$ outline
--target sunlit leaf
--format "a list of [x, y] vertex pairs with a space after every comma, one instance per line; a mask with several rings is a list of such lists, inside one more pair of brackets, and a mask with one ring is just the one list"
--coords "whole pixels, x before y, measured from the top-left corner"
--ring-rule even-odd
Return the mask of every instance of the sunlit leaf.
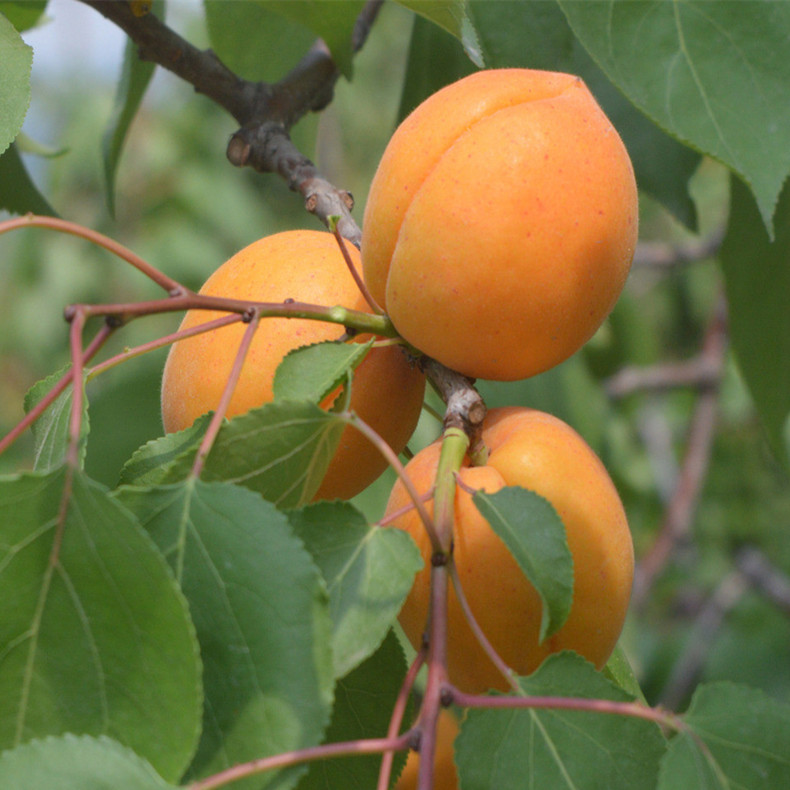
[[46, 475], [29, 474], [3, 479], [0, 483], [0, 653], [0, 746], [11, 747], [44, 735], [68, 732], [111, 736], [147, 759], [166, 779], [178, 779], [191, 758], [199, 735], [201, 701], [200, 666], [194, 632], [185, 601], [159, 551], [129, 512], [112, 500], [102, 488], [77, 471], [72, 480], [62, 466]]
[[[204, 661], [205, 704], [202, 739], [190, 776], [205, 776], [240, 762], [317, 744], [321, 739], [330, 714], [333, 682], [329, 608], [324, 584], [311, 558], [294, 535], [285, 516], [254, 492], [225, 483], [207, 483], [191, 478], [183, 484], [152, 488], [120, 488], [116, 495], [142, 522], [168, 559], [188, 600]], [[239, 788], [286, 787], [294, 782], [300, 771], [272, 772], [239, 784]]]

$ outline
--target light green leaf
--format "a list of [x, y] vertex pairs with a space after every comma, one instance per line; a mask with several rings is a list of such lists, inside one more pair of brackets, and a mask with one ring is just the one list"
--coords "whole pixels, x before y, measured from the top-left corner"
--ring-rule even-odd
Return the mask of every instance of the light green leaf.
[[197, 743], [202, 700], [199, 656], [187, 605], [162, 556], [134, 518], [95, 483], [77, 471], [71, 480], [65, 467], [46, 474], [28, 474], [0, 481], [0, 641], [0, 747], [13, 747], [34, 738], [68, 732], [111, 736], [147, 759], [166, 779], [177, 780], [188, 764]]
[[150, 764], [128, 749], [107, 737], [95, 738], [68, 734], [61, 737], [51, 737], [29, 743], [0, 755], [0, 785], [6, 790], [132, 790], [175, 790], [175, 786], [168, 783], [157, 774]]
[[790, 706], [770, 698], [761, 691], [728, 683], [718, 683], [698, 687], [683, 718], [690, 731], [684, 731], [674, 737], [661, 767], [658, 790], [674, 790], [681, 787], [692, 787], [704, 790], [760, 790], [790, 786]]
[[[46, 472], [63, 462], [68, 449], [71, 412], [73, 401], [73, 390], [70, 385], [46, 410], [42, 416], [31, 426], [34, 437], [34, 470], [42, 472]], [[29, 413], [53, 388], [68, 371], [67, 367], [38, 382], [26, 393], [24, 401], [25, 412]], [[88, 401], [83, 389], [83, 405], [80, 438], [80, 462], [85, 462], [86, 442], [89, 430]]]
[[30, 78], [33, 54], [32, 48], [25, 44], [16, 29], [5, 16], [0, 15], [0, 155], [6, 150], [20, 130], [29, 106], [31, 97]]
[[361, 513], [346, 502], [321, 502], [288, 514], [292, 525], [321, 570], [328, 587], [333, 627], [332, 639], [336, 677], [344, 676], [377, 649], [396, 617], [422, 565], [421, 556], [416, 546], [405, 532], [368, 525]]
[[470, 16], [468, 0], [397, 0], [397, 2], [432, 22], [452, 35], [460, 41], [469, 59], [481, 69], [486, 65], [474, 24]]
[[[544, 709], [476, 709], [468, 711], [455, 742], [456, 758], [462, 787], [466, 790], [524, 790], [524, 778], [528, 775], [531, 786], [556, 790], [631, 790], [654, 787], [659, 763], [667, 747], [659, 727], [653, 723], [636, 717], [548, 708]], [[519, 683], [525, 695], [591, 698], [629, 702], [632, 698], [601, 675], [589, 664], [574, 653], [553, 654], [531, 677], [520, 679]], [[691, 788], [687, 783], [674, 786]]]
[[365, 343], [345, 343], [338, 341], [329, 341], [301, 347], [291, 351], [285, 356], [275, 372], [273, 383], [275, 400], [305, 400], [317, 404], [347, 380], [349, 371], [355, 369], [363, 360], [372, 346], [373, 339]]
[[[202, 740], [189, 776], [196, 777], [215, 773], [236, 763], [318, 744], [329, 720], [333, 682], [329, 610], [325, 588], [317, 568], [289, 526], [285, 516], [253, 492], [225, 483], [207, 483], [191, 478], [184, 484], [153, 488], [120, 488], [115, 495], [139, 517], [168, 559], [189, 602], [204, 660], [205, 709]], [[289, 787], [302, 770], [268, 773], [239, 784], [239, 788]]]
[[16, 144], [11, 144], [0, 156], [0, 209], [6, 209], [9, 213], [21, 215], [30, 212], [43, 215], [58, 216], [55, 211], [41, 194], [31, 179], [19, 154]]
[[724, 273], [729, 312], [730, 335], [738, 364], [767, 432], [768, 439], [778, 458], [790, 465], [790, 457], [784, 453], [783, 429], [790, 412], [790, 266], [790, 185], [784, 189], [775, 217], [777, 233], [772, 243], [760, 220], [757, 206], [751, 194], [737, 178], [731, 180], [731, 210], [726, 236], [719, 254]]
[[564, 525], [555, 510], [547, 500], [535, 493], [519, 487], [504, 487], [492, 495], [478, 490], [472, 497], [476, 507], [508, 547], [524, 573], [536, 590], [542, 601], [542, 613], [539, 639], [541, 643], [561, 628], [570, 612], [573, 595], [573, 559], [567, 544]]
[[751, 186], [763, 220], [772, 236], [774, 209], [783, 184], [790, 171], [790, 4], [763, 0], [731, 2], [640, 0], [589, 0], [585, 2], [558, 0], [574, 32], [601, 67], [632, 102], [676, 138], [717, 159], [739, 174]]
[[[390, 718], [406, 672], [406, 664], [401, 646], [393, 631], [389, 633], [379, 649], [345, 677], [338, 681], [335, 692], [336, 699], [331, 723], [324, 739], [325, 743], [345, 742], [363, 738], [378, 737], [387, 732]], [[309, 772], [298, 785], [298, 790], [367, 790], [376, 786], [382, 756], [375, 755], [359, 755], [311, 763]], [[392, 774], [396, 776], [405, 760], [405, 752], [398, 752]], [[410, 719], [408, 710], [405, 719]]]
[[[112, 115], [105, 132], [102, 142], [102, 154], [106, 184], [108, 209], [111, 215], [115, 215], [115, 179], [124, 143], [129, 129], [157, 65], [150, 61], [145, 61], [139, 58], [139, 46], [129, 39], [125, 46], [121, 77], [117, 88]], [[164, 14], [164, 0], [155, 0], [151, 10], [162, 18]]]

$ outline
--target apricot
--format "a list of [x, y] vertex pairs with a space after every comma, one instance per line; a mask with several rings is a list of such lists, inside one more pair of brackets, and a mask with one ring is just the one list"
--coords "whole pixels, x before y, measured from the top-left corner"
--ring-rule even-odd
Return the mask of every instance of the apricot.
[[426, 354], [470, 377], [515, 381], [549, 369], [573, 354], [590, 338], [610, 312], [626, 281], [637, 240], [637, 193], [631, 161], [620, 137], [580, 78], [566, 74], [520, 69], [479, 71], [437, 92], [416, 108], [398, 127], [386, 148], [372, 183], [364, 214], [362, 260], [367, 285], [403, 337]]
[[[457, 720], [451, 712], [445, 709], [440, 712], [437, 724], [437, 736], [434, 759], [434, 790], [458, 790], [458, 780], [454, 757], [454, 741], [459, 731], [459, 725]], [[416, 790], [418, 778], [420, 757], [418, 752], [411, 751], [408, 756], [406, 764], [394, 790]]]
[[[282, 302], [289, 298], [308, 303], [369, 310], [346, 265], [334, 237], [327, 232], [296, 230], [268, 236], [239, 251], [209, 277], [200, 293], [263, 302]], [[168, 433], [188, 427], [198, 416], [216, 408], [228, 378], [246, 326], [235, 324], [175, 342], [170, 351], [164, 370], [161, 395], [163, 424]], [[373, 348], [355, 372], [350, 406], [398, 452], [402, 450], [418, 422], [424, 393], [424, 377], [407, 359], [398, 347]], [[226, 415], [234, 416], [273, 400], [272, 382], [276, 368], [286, 354], [297, 347], [341, 337], [344, 327], [316, 320], [277, 318], [262, 318], [253, 340]], [[387, 467], [378, 450], [356, 430], [348, 425], [342, 433], [340, 443], [315, 498], [350, 498], [371, 484]], [[180, 326], [183, 330], [218, 318], [224, 313], [196, 310], [187, 312]], [[351, 247], [351, 257], [359, 269], [359, 254]]]
[[[474, 467], [465, 462], [459, 473], [460, 483], [455, 492], [454, 557], [462, 587], [476, 620], [504, 662], [522, 676], [534, 671], [549, 654], [566, 649], [575, 650], [601, 669], [614, 649], [622, 628], [631, 592], [634, 564], [633, 545], [622, 504], [612, 481], [595, 453], [571, 427], [553, 416], [528, 408], [509, 407], [491, 410], [483, 425], [483, 440], [490, 453], [486, 465]], [[520, 486], [539, 494], [551, 503], [563, 521], [574, 565], [573, 603], [563, 628], [540, 644], [541, 600], [504, 544], [477, 509], [465, 488], [493, 493], [505, 486]], [[451, 682], [470, 693], [507, 688], [506, 682], [479, 645], [451, 587], [448, 604], [448, 671]], [[408, 531], [419, 547], [425, 562], [399, 615], [400, 624], [416, 649], [421, 643], [428, 616], [431, 547], [423, 526], [413, 508], [390, 525]], [[420, 493], [428, 492], [434, 483], [441, 444], [436, 442], [415, 455], [405, 468]], [[411, 502], [400, 479], [391, 492], [386, 513], [394, 513]]]

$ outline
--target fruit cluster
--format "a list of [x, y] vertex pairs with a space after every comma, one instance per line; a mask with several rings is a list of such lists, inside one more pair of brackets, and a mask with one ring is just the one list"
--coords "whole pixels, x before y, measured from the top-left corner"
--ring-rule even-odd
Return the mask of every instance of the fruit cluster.
[[[352, 262], [402, 338], [418, 351], [469, 377], [503, 380], [523, 379], [558, 365], [585, 344], [609, 313], [626, 281], [637, 236], [637, 194], [631, 162], [620, 138], [582, 81], [566, 74], [516, 69], [481, 71], [439, 91], [417, 108], [396, 130], [375, 173], [365, 211], [361, 255], [352, 249]], [[454, 560], [473, 612], [498, 653], [519, 673], [531, 673], [548, 654], [570, 647], [601, 667], [610, 656], [622, 628], [632, 583], [633, 550], [626, 518], [615, 488], [597, 456], [571, 428], [553, 417], [524, 407], [490, 411], [482, 429], [489, 460], [483, 466], [464, 461], [455, 501]], [[298, 297], [300, 301], [368, 310], [331, 234], [295, 230], [260, 240], [235, 255], [208, 280], [201, 292], [261, 302], [279, 302]], [[574, 603], [565, 625], [545, 643], [538, 641], [542, 602], [502, 542], [472, 503], [469, 490], [497, 491], [504, 486], [520, 486], [542, 494], [562, 517], [574, 563]], [[184, 428], [217, 404], [244, 328], [234, 325], [179, 341], [170, 351], [162, 387], [163, 419], [168, 432]], [[372, 350], [354, 376], [350, 406], [399, 453], [405, 446], [420, 416], [424, 376], [396, 344]], [[271, 400], [274, 371], [284, 355], [298, 346], [341, 337], [343, 328], [313, 320], [270, 318], [261, 322], [227, 414], [231, 416]], [[455, 599], [451, 595], [448, 614], [448, 670], [451, 681], [467, 692], [503, 687], [503, 679], [476, 642]], [[347, 427], [317, 498], [350, 498], [370, 484], [385, 468], [377, 449]], [[420, 573], [400, 616], [405, 631], [415, 646], [420, 643], [428, 614], [429, 569]], [[386, 507], [395, 527], [408, 531], [429, 560], [430, 544], [402, 483], [397, 482]], [[421, 495], [430, 491], [436, 476], [438, 443], [419, 452], [405, 468]], [[184, 330], [216, 316], [192, 311], [184, 317]]]

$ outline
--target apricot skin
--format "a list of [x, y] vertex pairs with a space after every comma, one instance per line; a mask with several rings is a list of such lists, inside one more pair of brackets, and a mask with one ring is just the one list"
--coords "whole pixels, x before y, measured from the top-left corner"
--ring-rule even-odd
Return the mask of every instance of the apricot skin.
[[[330, 233], [300, 230], [275, 234], [251, 244], [224, 263], [205, 283], [200, 293], [264, 302], [282, 302], [288, 299], [328, 306], [341, 305], [352, 309], [369, 310], [343, 260], [334, 237]], [[199, 416], [217, 406], [247, 325], [236, 324], [179, 341], [172, 346], [165, 366], [162, 387], [162, 414], [167, 433], [187, 428]], [[351, 407], [398, 452], [403, 449], [419, 419], [424, 391], [424, 376], [408, 362], [400, 349], [392, 346], [372, 350], [356, 371], [353, 379]], [[275, 370], [286, 353], [297, 347], [340, 337], [344, 330], [339, 325], [304, 319], [262, 318], [252, 343], [227, 413], [231, 417], [273, 400], [272, 382]], [[379, 451], [355, 429], [348, 425], [315, 498], [319, 499], [350, 498], [372, 483], [387, 466]], [[219, 318], [224, 313], [209, 311], [188, 311], [180, 327], [184, 329]], [[355, 248], [349, 250], [358, 268], [360, 259]]]
[[580, 78], [565, 74], [519, 69], [480, 71], [435, 93], [406, 118], [391, 138], [373, 180], [364, 215], [362, 257], [366, 283], [404, 338], [445, 365], [472, 377], [514, 381], [547, 370], [573, 354], [592, 336], [612, 308], [626, 280], [638, 236], [637, 192], [630, 158], [617, 133]]
[[[549, 501], [563, 520], [574, 563], [574, 594], [571, 612], [562, 629], [539, 645], [541, 601], [505, 546], [478, 511], [469, 493], [457, 487], [455, 499], [454, 561], [472, 612], [496, 651], [520, 676], [533, 672], [548, 655], [566, 649], [575, 650], [600, 668], [607, 662], [621, 632], [631, 592], [634, 562], [632, 541], [622, 504], [613, 484], [598, 457], [572, 428], [551, 415], [517, 406], [491, 410], [484, 423], [483, 439], [490, 452], [488, 464], [477, 467], [463, 466], [459, 475], [462, 485], [492, 493], [506, 485], [531, 489]], [[451, 587], [448, 605], [448, 669], [450, 680], [464, 691], [474, 693], [507, 688], [505, 681], [477, 643]], [[428, 615], [431, 546], [421, 522], [413, 509], [390, 525], [407, 531], [420, 547], [426, 566], [419, 574], [398, 619], [415, 648], [420, 646]], [[405, 468], [421, 494], [429, 491], [434, 483], [440, 448], [438, 441], [415, 455]], [[410, 501], [400, 480], [393, 487], [386, 513], [394, 513]]]

